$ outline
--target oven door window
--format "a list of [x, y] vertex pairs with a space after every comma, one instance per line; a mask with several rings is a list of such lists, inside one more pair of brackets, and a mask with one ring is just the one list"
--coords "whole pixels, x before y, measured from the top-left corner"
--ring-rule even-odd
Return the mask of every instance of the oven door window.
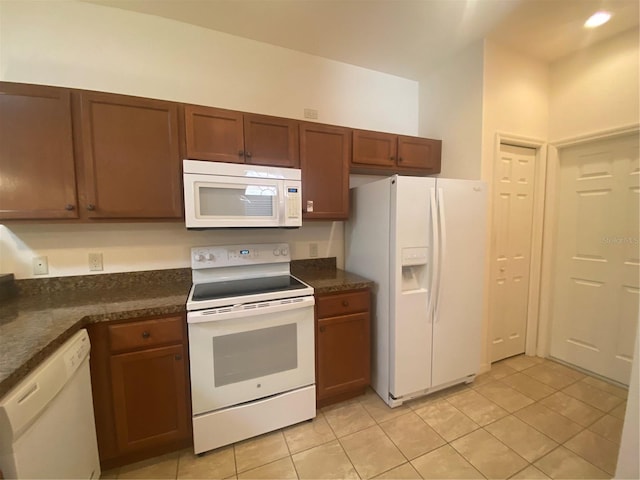
[[214, 387], [219, 387], [296, 369], [298, 364], [297, 359], [297, 324], [288, 324], [273, 327], [219, 336], [212, 339], [212, 343], [214, 366]]

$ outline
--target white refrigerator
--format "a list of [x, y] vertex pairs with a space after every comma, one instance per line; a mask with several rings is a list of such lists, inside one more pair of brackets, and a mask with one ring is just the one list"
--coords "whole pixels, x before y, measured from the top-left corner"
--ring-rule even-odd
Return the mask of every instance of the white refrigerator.
[[374, 293], [375, 305], [372, 328], [372, 387], [388, 405], [395, 407], [406, 401], [458, 383], [473, 381], [480, 365], [487, 197], [486, 182], [423, 177], [394, 176], [351, 188], [351, 216], [346, 225], [345, 238], [346, 269], [375, 281]]

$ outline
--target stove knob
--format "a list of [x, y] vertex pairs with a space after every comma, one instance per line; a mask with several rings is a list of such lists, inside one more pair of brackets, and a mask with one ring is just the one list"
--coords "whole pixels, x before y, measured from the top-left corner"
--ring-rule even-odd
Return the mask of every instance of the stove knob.
[[210, 254], [205, 254], [204, 258], [205, 258], [206, 261], [213, 261], [215, 260], [215, 256], [214, 255], [209, 253]]
[[204, 256], [200, 254], [197, 254], [194, 256], [194, 260], [198, 262], [202, 261], [204, 260]]
[[287, 248], [283, 248], [280, 250], [280, 254], [283, 256], [287, 256], [289, 253], [288, 249]]
[[273, 255], [275, 256], [279, 256], [280, 254], [280, 250], [276, 248], [276, 249], [273, 250]]

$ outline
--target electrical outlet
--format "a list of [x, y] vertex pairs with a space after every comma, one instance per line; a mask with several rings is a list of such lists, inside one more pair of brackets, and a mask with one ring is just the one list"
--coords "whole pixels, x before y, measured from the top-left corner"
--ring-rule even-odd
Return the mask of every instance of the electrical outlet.
[[307, 108], [305, 108], [304, 111], [304, 118], [311, 119], [318, 119], [318, 110]]
[[309, 256], [313, 258], [318, 256], [318, 244], [316, 243], [310, 243], [309, 246]]
[[33, 257], [33, 275], [44, 275], [48, 274], [48, 260], [47, 256], [42, 256], [38, 257]]
[[88, 256], [89, 271], [103, 271], [103, 257], [102, 253], [89, 253]]

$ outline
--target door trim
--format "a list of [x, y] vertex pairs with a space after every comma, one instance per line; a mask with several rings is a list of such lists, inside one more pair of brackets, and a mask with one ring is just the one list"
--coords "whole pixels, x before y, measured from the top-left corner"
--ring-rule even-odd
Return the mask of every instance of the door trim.
[[[490, 235], [494, 228], [493, 209], [493, 190], [494, 174], [497, 163], [500, 159], [501, 144], [506, 144], [535, 149], [535, 159], [536, 163], [534, 173], [532, 233], [532, 239], [530, 257], [529, 286], [529, 298], [527, 312], [525, 354], [530, 355], [537, 355], [539, 307], [542, 251], [543, 245], [543, 232], [545, 208], [545, 182], [547, 167], [547, 144], [545, 140], [497, 131], [495, 139], [491, 178], [491, 186], [489, 212], [490, 218], [489, 229]], [[488, 369], [491, 361], [491, 325], [487, 324], [488, 333], [485, 338], [486, 342]], [[487, 297], [487, 314], [489, 309], [489, 303], [492, 297], [491, 292], [492, 286], [489, 281], [489, 293]], [[493, 257], [493, 245], [490, 244], [487, 262], [489, 263]]]
[[554, 265], [555, 252], [557, 204], [557, 197], [556, 193], [560, 163], [559, 156], [559, 149], [570, 147], [602, 140], [607, 140], [635, 133], [640, 134], [640, 123], [632, 124], [550, 142], [548, 146], [548, 151], [546, 184], [542, 250], [539, 307], [537, 355], [543, 357], [548, 357], [550, 353], [551, 337], [551, 319]]

